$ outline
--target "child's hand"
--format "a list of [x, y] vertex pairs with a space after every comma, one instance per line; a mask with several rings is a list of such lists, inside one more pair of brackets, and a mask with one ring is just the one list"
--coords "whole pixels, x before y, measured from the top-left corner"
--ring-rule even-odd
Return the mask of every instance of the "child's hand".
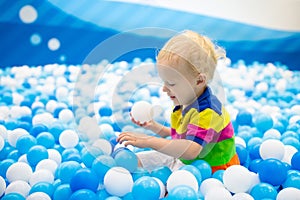
[[154, 136], [150, 136], [145, 134], [137, 133], [127, 132], [123, 132], [118, 136], [117, 141], [118, 142], [125, 145], [126, 146], [130, 145], [141, 148], [147, 148], [148, 146], [149, 140]]
[[148, 130], [152, 130], [154, 125], [154, 120], [151, 120], [147, 122], [141, 123], [140, 121], [136, 121], [132, 116], [130, 112], [131, 120], [134, 124], [135, 124]]

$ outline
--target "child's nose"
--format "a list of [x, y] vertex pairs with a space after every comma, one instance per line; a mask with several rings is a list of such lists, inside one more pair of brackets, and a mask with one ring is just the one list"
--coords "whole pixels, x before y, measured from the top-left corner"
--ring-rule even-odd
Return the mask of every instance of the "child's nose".
[[169, 91], [168, 87], [164, 84], [162, 89], [164, 93], [165, 92], [168, 92]]

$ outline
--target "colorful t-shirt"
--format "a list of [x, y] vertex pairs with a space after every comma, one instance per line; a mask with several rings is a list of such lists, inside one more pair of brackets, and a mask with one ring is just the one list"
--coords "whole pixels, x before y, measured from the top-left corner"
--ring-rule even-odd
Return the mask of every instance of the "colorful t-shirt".
[[207, 87], [202, 95], [194, 102], [183, 110], [181, 106], [176, 106], [171, 115], [171, 137], [174, 139], [188, 139], [200, 144], [203, 148], [198, 157], [193, 160], [187, 160], [181, 159], [182, 162], [186, 164], [190, 164], [194, 161], [199, 159], [207, 161], [212, 167], [226, 166], [235, 158], [233, 164], [238, 164], [238, 160], [235, 149], [234, 136], [234, 130], [228, 113], [225, 108], [215, 95], [213, 95], [209, 87]]

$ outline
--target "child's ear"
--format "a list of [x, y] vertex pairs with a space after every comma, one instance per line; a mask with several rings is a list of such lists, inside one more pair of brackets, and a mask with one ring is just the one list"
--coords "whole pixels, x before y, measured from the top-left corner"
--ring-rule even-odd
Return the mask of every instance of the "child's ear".
[[197, 85], [201, 85], [206, 84], [206, 75], [201, 73], [197, 76]]

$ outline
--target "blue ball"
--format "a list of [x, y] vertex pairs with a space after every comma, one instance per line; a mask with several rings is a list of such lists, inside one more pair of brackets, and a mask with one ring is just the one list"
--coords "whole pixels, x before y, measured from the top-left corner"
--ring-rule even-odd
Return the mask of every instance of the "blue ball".
[[94, 192], [96, 192], [99, 184], [99, 181], [96, 174], [93, 170], [86, 168], [81, 169], [77, 170], [73, 177], [71, 179], [70, 185], [71, 189], [73, 192], [81, 189], [88, 189]]
[[295, 188], [300, 189], [300, 174], [298, 170], [297, 172], [296, 172], [289, 174], [288, 174], [287, 178], [282, 185], [284, 189], [285, 188], [291, 187]]
[[259, 165], [258, 173], [260, 181], [263, 182], [268, 183], [274, 186], [278, 186], [280, 185], [286, 180], [287, 176], [287, 169], [285, 165], [280, 161], [276, 159], [270, 158], [262, 161]]
[[39, 145], [36, 145], [32, 147], [28, 150], [26, 157], [27, 155], [27, 160], [30, 165], [32, 166], [36, 166], [38, 162], [39, 162], [44, 159], [48, 159], [48, 153], [47, 149], [43, 146]]
[[115, 153], [114, 151], [112, 155], [116, 162], [116, 165], [122, 167], [123, 167], [129, 171], [129, 172], [133, 172], [137, 169], [138, 165], [138, 159], [135, 153], [126, 148], [118, 148]]
[[236, 121], [238, 124], [243, 126], [244, 125], [251, 125], [252, 123], [252, 114], [249, 112], [245, 110], [240, 110], [242, 111], [239, 111], [236, 117]]
[[61, 154], [62, 158], [62, 161], [70, 161], [70, 158], [75, 156], [74, 155], [74, 153], [77, 157], [77, 155], [80, 156], [80, 155], [79, 151], [75, 148], [66, 148], [68, 149], [64, 149]]
[[277, 193], [276, 189], [271, 185], [267, 183], [259, 183], [253, 187], [250, 192], [250, 195], [255, 199], [276, 199]]
[[256, 118], [254, 123], [256, 128], [257, 128], [257, 130], [261, 132], [262, 133], [263, 133], [268, 130], [272, 128], [273, 126], [273, 121], [272, 117], [266, 114], [258, 114]]
[[151, 176], [149, 171], [145, 169], [141, 168], [136, 168], [138, 169], [131, 173], [132, 175], [133, 181], [135, 181], [140, 178], [144, 176]]
[[223, 175], [225, 171], [226, 170], [219, 170], [215, 171], [212, 175], [212, 179], [213, 178], [220, 180], [223, 184]]
[[171, 174], [172, 172], [170, 168], [166, 166], [161, 166], [163, 167], [159, 167], [151, 171], [150, 175], [153, 177], [155, 177], [161, 180], [164, 185], [166, 185], [167, 180]]
[[39, 145], [41, 145], [48, 149], [51, 148], [53, 148], [55, 144], [55, 139], [53, 135], [51, 133], [47, 132], [42, 132], [41, 134], [40, 132], [36, 138], [38, 146]]
[[92, 167], [91, 167], [97, 175], [97, 176], [102, 184], [105, 175], [107, 171], [111, 168], [116, 166], [116, 162], [115, 161], [111, 156], [107, 155], [100, 155], [100, 156], [96, 158], [92, 164]]
[[57, 172], [57, 178], [59, 178], [61, 180], [62, 184], [68, 183], [69, 184], [72, 178], [78, 170], [82, 168], [80, 164], [78, 162], [74, 161], [67, 161], [67, 162], [60, 163], [62, 164], [58, 167]]
[[49, 197], [53, 197], [52, 196], [54, 192], [54, 188], [53, 184], [46, 182], [39, 182], [37, 183], [31, 187], [31, 190], [30, 188], [29, 194], [31, 194], [35, 192], [41, 192], [46, 193]]
[[262, 159], [255, 159], [251, 161], [250, 162], [248, 168], [249, 170], [255, 173], [257, 173], [260, 167], [260, 163], [262, 162]]
[[112, 109], [108, 106], [102, 106], [101, 108], [100, 106], [99, 112], [98, 112], [100, 116], [111, 116], [112, 114]]
[[8, 168], [14, 163], [16, 162], [15, 160], [11, 159], [4, 159], [6, 160], [2, 160], [0, 163], [0, 177], [1, 175], [4, 179], [6, 177], [6, 173]]
[[93, 162], [98, 156], [103, 155], [103, 151], [101, 149], [94, 147], [89, 147], [87, 148], [83, 148], [81, 151], [82, 160], [86, 167], [90, 168], [91, 167]]
[[191, 187], [184, 185], [179, 185], [175, 187], [170, 191], [169, 191], [167, 199], [170, 200], [197, 200], [198, 198], [197, 193]]
[[92, 191], [87, 189], [80, 189], [82, 190], [77, 190], [77, 191], [73, 193], [69, 199], [70, 200], [98, 200], [98, 198], [96, 194]]
[[239, 158], [240, 164], [242, 165], [246, 164], [247, 160], [248, 162], [249, 153], [247, 149], [241, 145], [237, 144], [236, 147], [236, 152]]
[[181, 170], [185, 170], [191, 172], [196, 178], [199, 186], [200, 186], [202, 181], [202, 177], [201, 173], [198, 168], [193, 165], [185, 165], [179, 168]]
[[72, 194], [72, 191], [69, 184], [61, 184], [63, 185], [59, 185], [55, 190], [53, 194], [53, 200], [65, 200], [70, 198]]
[[251, 160], [257, 159], [261, 159], [260, 153], [259, 148], [260, 150], [260, 144], [257, 144], [255, 145], [250, 148], [249, 148], [248, 152], [249, 150], [249, 155]]
[[295, 169], [300, 171], [300, 152], [299, 151], [297, 152], [292, 156], [291, 163], [292, 169]]
[[193, 165], [197, 168], [198, 168], [201, 173], [202, 179], [202, 181], [206, 179], [211, 177], [212, 173], [212, 169], [208, 162], [207, 162], [203, 160], [195, 160], [197, 161], [193, 161], [192, 164]]
[[32, 127], [30, 131], [30, 134], [35, 137], [37, 137], [37, 136], [39, 133], [48, 131], [48, 127], [45, 125], [41, 124], [37, 124], [33, 126]]
[[160, 188], [159, 184], [153, 177], [145, 176], [140, 178], [135, 181], [132, 190], [132, 195], [135, 200], [148, 200], [159, 199], [160, 195]]
[[290, 145], [294, 147], [299, 150], [300, 148], [300, 143], [299, 139], [298, 139], [295, 137], [294, 137], [288, 136], [290, 137], [286, 137], [282, 139], [282, 143], [285, 145]]
[[25, 196], [24, 198], [21, 194], [17, 193], [10, 193], [5, 195], [0, 199], [3, 200], [25, 200]]
[[105, 190], [105, 188], [102, 189], [99, 189], [96, 194], [97, 195], [99, 200], [101, 199], [105, 199], [111, 195]]

